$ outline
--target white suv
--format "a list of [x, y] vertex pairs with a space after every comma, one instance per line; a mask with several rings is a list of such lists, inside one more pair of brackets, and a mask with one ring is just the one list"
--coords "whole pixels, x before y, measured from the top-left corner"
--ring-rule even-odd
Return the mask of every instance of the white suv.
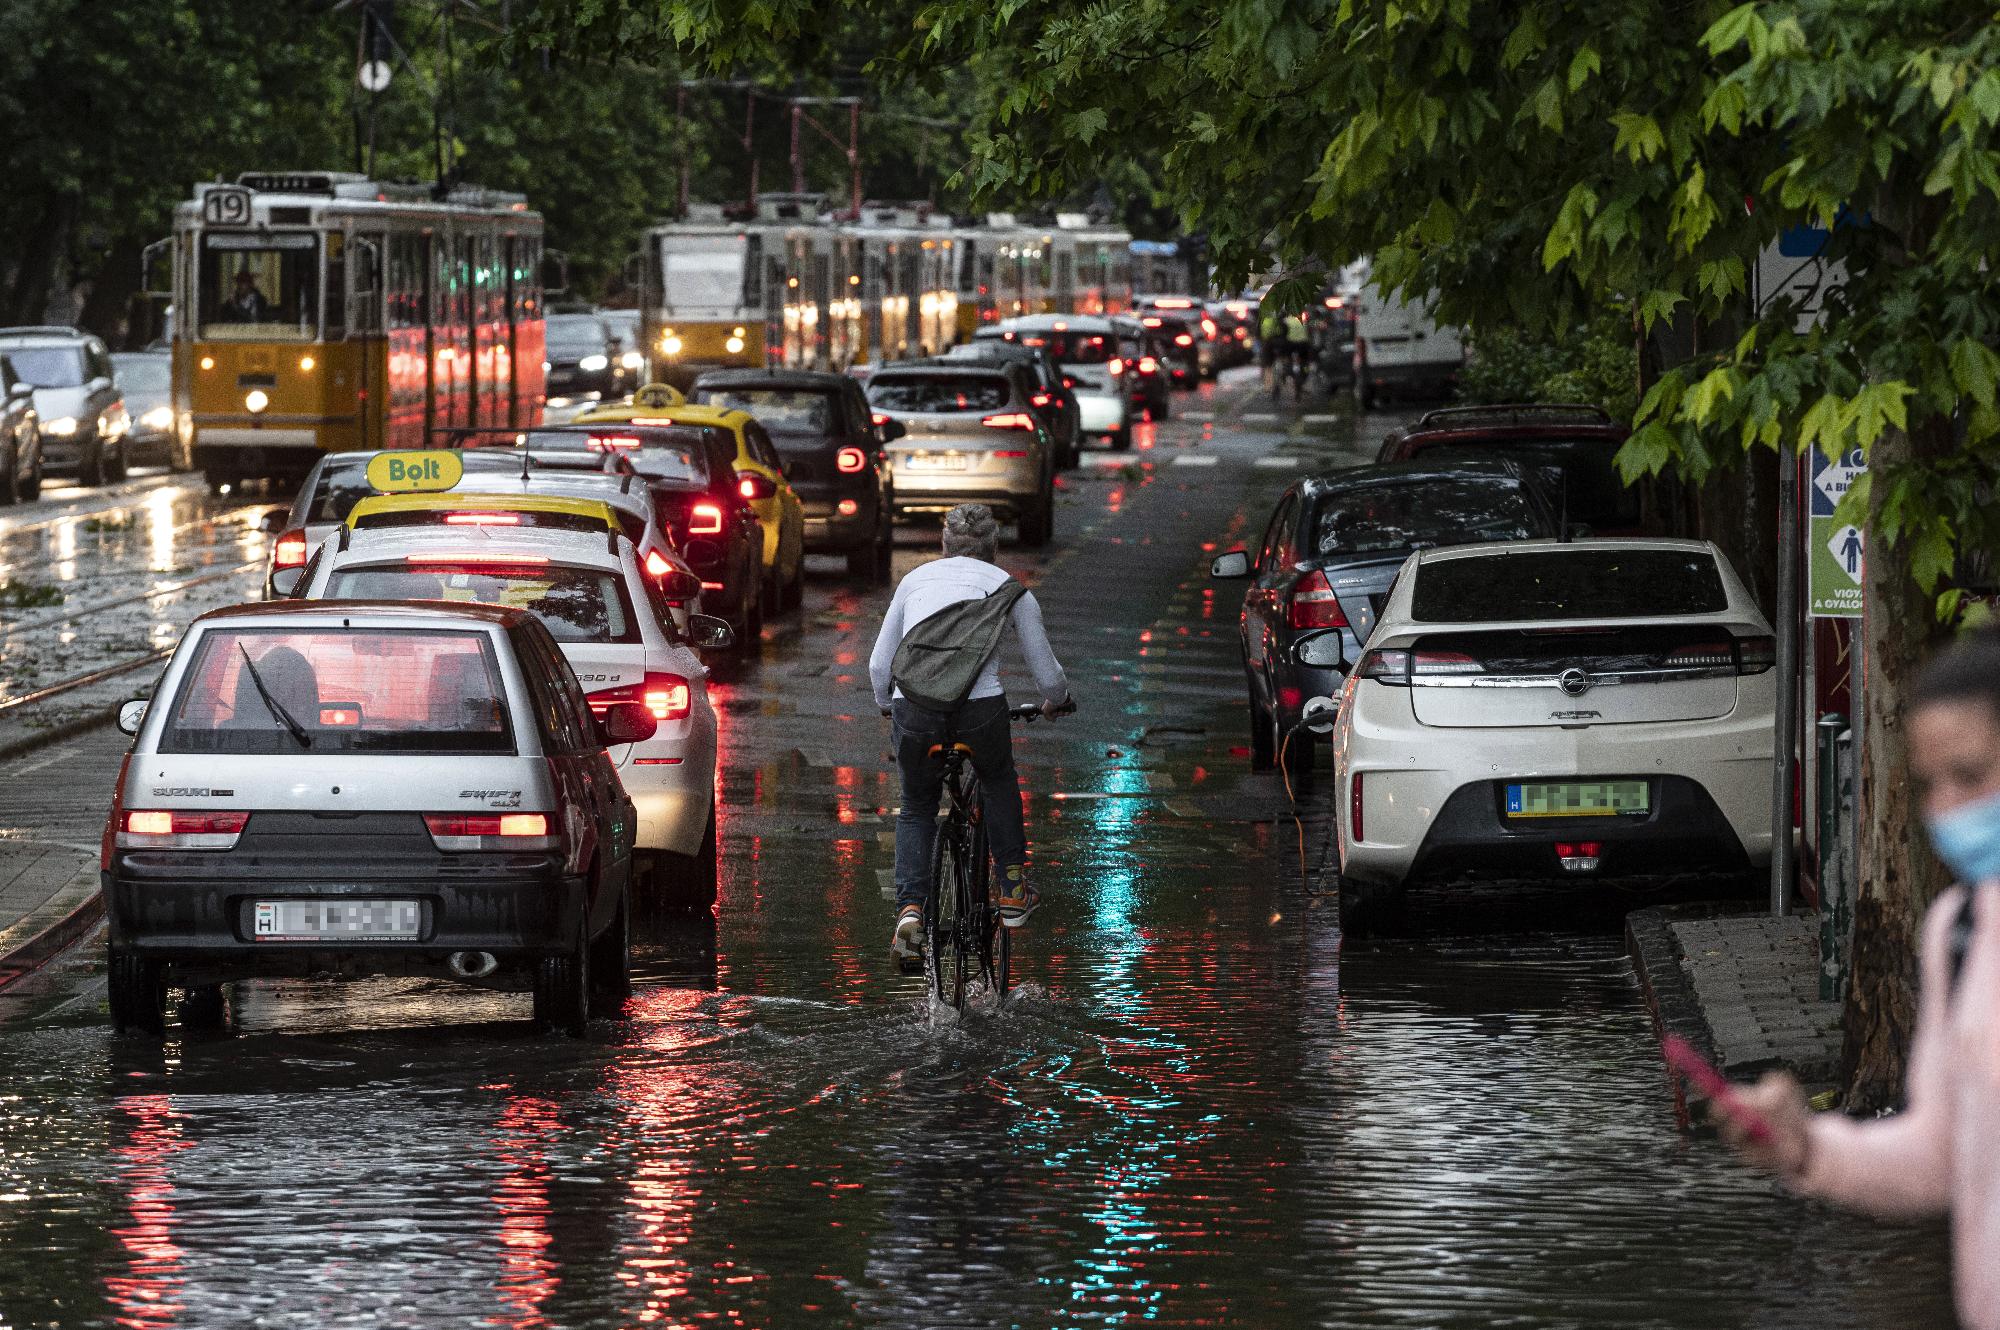
[[706, 688], [708, 671], [693, 649], [730, 646], [729, 626], [709, 616], [695, 615], [684, 637], [653, 579], [644, 574], [632, 543], [617, 535], [441, 526], [362, 530], [325, 542], [308, 567], [299, 595], [309, 600], [430, 601], [471, 602], [533, 611], [549, 629], [574, 671], [594, 712], [602, 715], [616, 702], [643, 704], [658, 724], [651, 739], [611, 747], [610, 756], [637, 810], [635, 900], [672, 909], [706, 910], [716, 899], [716, 720]]
[[1775, 704], [1772, 630], [1712, 543], [1685, 540], [1601, 539], [1571, 542], [1527, 541], [1421, 551], [1405, 562], [1343, 692], [1333, 741], [1344, 915], [1357, 925], [1414, 879], [1508, 878], [1703, 870], [1744, 872], [1768, 863]]

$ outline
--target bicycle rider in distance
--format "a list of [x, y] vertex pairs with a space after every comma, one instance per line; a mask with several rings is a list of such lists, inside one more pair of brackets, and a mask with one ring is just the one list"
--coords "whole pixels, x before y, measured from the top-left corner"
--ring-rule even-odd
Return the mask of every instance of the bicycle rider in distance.
[[[1007, 700], [1001, 684], [997, 649], [987, 657], [966, 698], [950, 711], [926, 709], [905, 696], [892, 677], [897, 651], [907, 633], [942, 610], [1009, 590], [1010, 576], [995, 564], [999, 524], [987, 505], [963, 503], [945, 516], [941, 557], [910, 572], [899, 583], [870, 657], [870, 676], [876, 703], [892, 721], [892, 737], [902, 781], [902, 799], [896, 827], [896, 920], [891, 949], [898, 962], [922, 960], [924, 932], [923, 906], [929, 890], [943, 775], [943, 760], [930, 754], [932, 746], [956, 742], [966, 745], [979, 784], [986, 831], [999, 885], [993, 903], [1004, 926], [1022, 926], [1040, 903], [1040, 894], [1028, 879], [1024, 820], [1018, 775], [1013, 761]], [[1031, 593], [1022, 588], [1008, 618], [1025, 661], [1041, 695], [1043, 715], [1052, 718], [1073, 710], [1066, 676], [1047, 639], [1039, 606]]]

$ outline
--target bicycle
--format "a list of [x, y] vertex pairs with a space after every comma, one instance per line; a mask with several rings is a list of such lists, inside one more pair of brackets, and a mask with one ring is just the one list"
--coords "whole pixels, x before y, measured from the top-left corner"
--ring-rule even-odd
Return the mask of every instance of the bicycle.
[[1271, 387], [1271, 392], [1274, 403], [1281, 400], [1282, 392], [1287, 378], [1291, 381], [1295, 403], [1301, 401], [1308, 382], [1310, 372], [1307, 361], [1308, 351], [1305, 345], [1289, 345], [1280, 352], [1275, 363]]
[[[962, 1011], [968, 982], [981, 977], [998, 1000], [1005, 998], [1011, 986], [1011, 931], [1001, 924], [999, 913], [990, 903], [991, 865], [977, 779], [969, 764], [970, 748], [962, 743], [932, 745], [928, 754], [945, 762], [943, 811], [924, 908], [926, 969], [934, 998]], [[1044, 714], [1037, 703], [1009, 707], [1008, 718], [1031, 723]]]

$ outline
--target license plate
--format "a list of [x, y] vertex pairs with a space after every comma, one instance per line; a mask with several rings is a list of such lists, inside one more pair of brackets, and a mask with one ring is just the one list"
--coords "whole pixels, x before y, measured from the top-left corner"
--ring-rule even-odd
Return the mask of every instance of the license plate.
[[1507, 815], [1511, 818], [1542, 818], [1597, 817], [1647, 813], [1650, 807], [1649, 784], [1643, 780], [1621, 780], [1554, 783], [1510, 783], [1505, 787]]
[[927, 453], [919, 452], [910, 454], [908, 460], [912, 470], [961, 471], [967, 469], [968, 459], [963, 453]]
[[311, 900], [258, 902], [254, 906], [253, 938], [262, 941], [331, 941], [354, 942], [414, 940], [421, 934], [421, 903], [410, 900]]

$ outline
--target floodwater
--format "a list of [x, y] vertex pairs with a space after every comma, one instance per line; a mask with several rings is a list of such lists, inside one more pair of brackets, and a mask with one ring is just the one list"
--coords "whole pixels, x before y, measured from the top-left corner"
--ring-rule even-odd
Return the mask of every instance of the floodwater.
[[[111, 1037], [90, 950], [50, 973], [0, 1033], [0, 1327], [697, 1326], [1949, 1327], [1942, 1230], [1878, 1224], [1789, 1199], [1680, 1126], [1618, 928], [1645, 892], [1426, 893], [1405, 936], [1347, 943], [1317, 883], [1327, 828], [1315, 803], [1296, 829], [1276, 781], [1245, 771], [1231, 588], [1210, 595], [1205, 550], [1256, 537], [1287, 472], [1254, 461], [1294, 449], [1304, 465], [1357, 461], [1351, 424], [1245, 424], [1228, 386], [1208, 390], [1129, 459], [1067, 479], [1057, 543], [1044, 558], [1002, 553], [1038, 590], [1084, 711], [1017, 734], [1045, 908], [1016, 940], [1017, 994], [956, 1016], [886, 964], [894, 789], [864, 677], [883, 593], [852, 594], [822, 565], [801, 621], [772, 628], [758, 662], [721, 683], [725, 871], [717, 920], [655, 927], [639, 947], [637, 996], [584, 1043], [529, 1034], [525, 999], [401, 981], [238, 985], [227, 1035], [171, 1034], [164, 1048]], [[67, 776], [100, 807], [117, 745], [80, 741]], [[21, 787], [0, 765], [0, 819]], [[910, 534], [898, 570], [925, 556]]]

